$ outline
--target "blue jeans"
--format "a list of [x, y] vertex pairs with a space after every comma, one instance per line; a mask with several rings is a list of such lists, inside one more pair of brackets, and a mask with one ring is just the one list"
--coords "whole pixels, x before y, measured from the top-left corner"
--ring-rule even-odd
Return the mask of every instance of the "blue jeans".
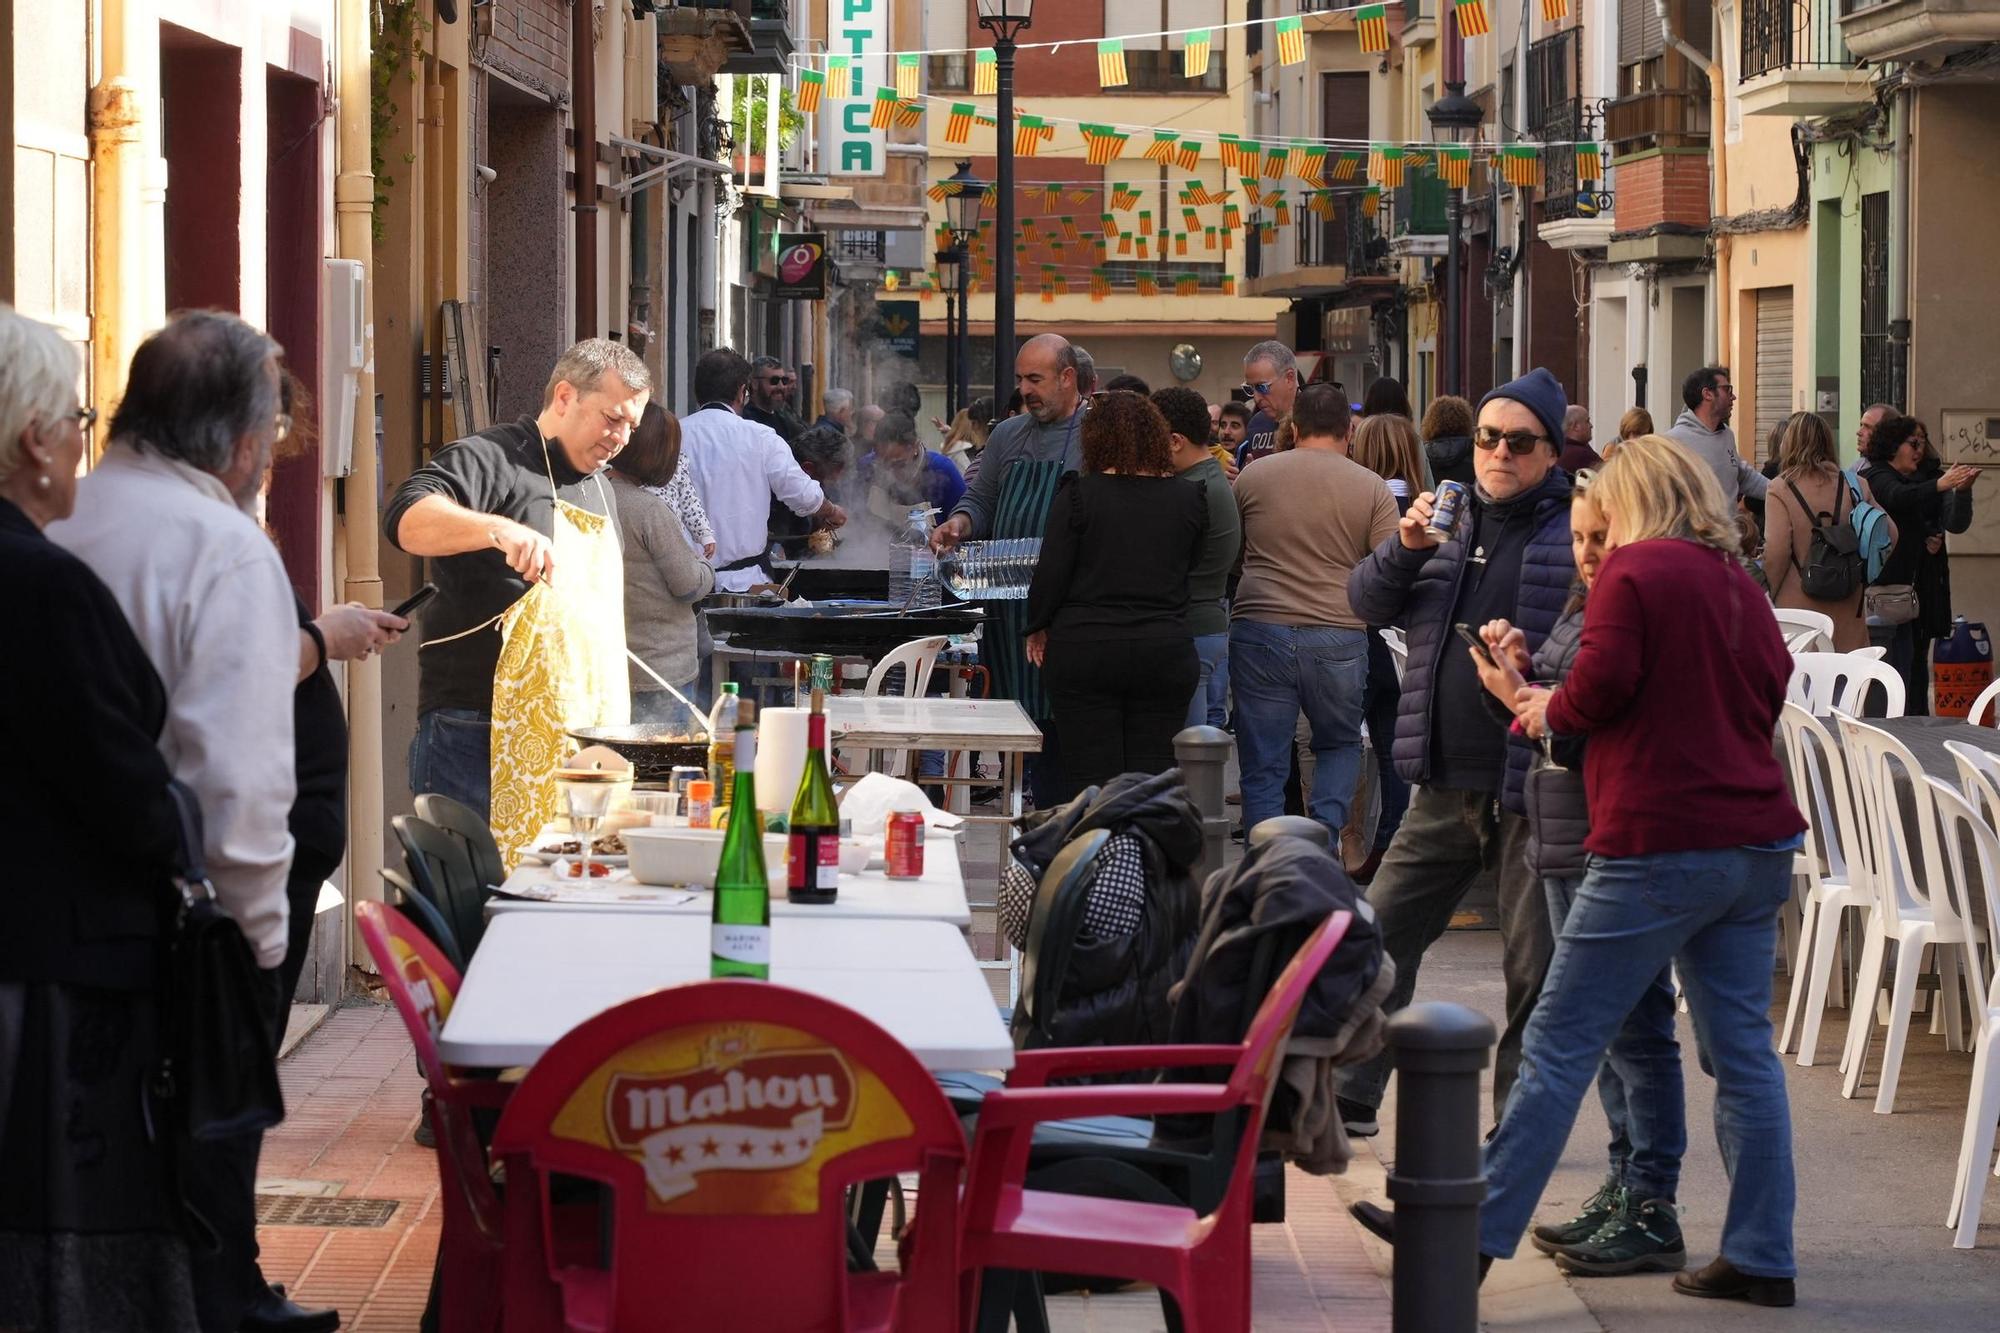
[[409, 783], [412, 794], [438, 793], [474, 809], [482, 818], [489, 818], [491, 717], [487, 712], [460, 709], [434, 709], [421, 714], [408, 756]]
[[[1686, 1114], [1682, 1063], [1676, 1035], [1676, 998], [1670, 971], [1662, 970], [1643, 994], [1612, 1041], [1597, 1074], [1597, 1090], [1610, 1127], [1609, 1176], [1637, 1201], [1675, 1198], [1682, 1159], [1686, 1148]], [[1551, 876], [1542, 881], [1555, 934], [1560, 937], [1583, 879]]]
[[1228, 652], [1229, 636], [1226, 632], [1195, 636], [1193, 640], [1199, 663], [1198, 683], [1191, 698], [1185, 726], [1206, 725], [1221, 728], [1226, 727], [1228, 718], [1229, 662]]
[[1796, 1198], [1787, 1092], [1769, 1018], [1778, 907], [1789, 897], [1794, 837], [1781, 843], [1605, 859], [1593, 856], [1555, 947], [1542, 992], [1526, 1031], [1518, 1076], [1486, 1156], [1489, 1189], [1480, 1218], [1480, 1251], [1496, 1257], [1511, 1257], [1569, 1138], [1586, 1087], [1612, 1041], [1670, 960], [1677, 961], [1706, 1067], [1716, 1080], [1715, 1130], [1731, 1186], [1721, 1245], [1721, 1256], [1747, 1275], [1780, 1278], [1796, 1276], [1792, 1226]]
[[1315, 765], [1308, 808], [1337, 841], [1347, 821], [1360, 767], [1362, 708], [1367, 666], [1366, 630], [1328, 626], [1290, 626], [1238, 619], [1230, 628], [1229, 653], [1235, 701], [1245, 828], [1284, 813], [1284, 787], [1290, 768], [1294, 733], [1301, 711], [1309, 723]]

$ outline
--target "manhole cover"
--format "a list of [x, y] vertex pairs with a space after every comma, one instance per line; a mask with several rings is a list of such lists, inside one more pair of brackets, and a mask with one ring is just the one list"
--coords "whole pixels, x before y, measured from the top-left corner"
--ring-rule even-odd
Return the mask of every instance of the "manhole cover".
[[334, 1198], [260, 1194], [255, 1201], [258, 1225], [330, 1228], [378, 1228], [384, 1226], [399, 1206], [396, 1200], [357, 1198]]

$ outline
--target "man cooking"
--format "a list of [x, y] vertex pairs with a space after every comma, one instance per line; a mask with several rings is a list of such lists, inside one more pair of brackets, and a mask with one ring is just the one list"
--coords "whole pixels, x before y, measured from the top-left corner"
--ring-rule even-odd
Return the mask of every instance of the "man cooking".
[[957, 467], [940, 454], [922, 445], [914, 419], [897, 411], [886, 415], [878, 425], [874, 451], [860, 462], [867, 489], [867, 506], [872, 516], [898, 530], [907, 522], [910, 509], [923, 503], [943, 514], [952, 513], [967, 487]]
[[445, 794], [492, 818], [499, 847], [510, 859], [556, 812], [551, 772], [575, 743], [564, 734], [570, 728], [625, 724], [629, 713], [623, 608], [624, 569], [609, 488], [598, 473], [624, 446], [643, 414], [652, 385], [648, 368], [627, 346], [606, 339], [588, 339], [568, 348], [551, 371], [540, 413], [452, 442], [405, 480], [387, 504], [383, 530], [401, 551], [431, 559], [430, 576], [440, 593], [423, 612], [417, 731], [409, 754], [412, 790]]
[[[1060, 476], [1081, 469], [1081, 402], [1077, 351], [1061, 335], [1043, 334], [1027, 340], [1017, 354], [1015, 372], [1024, 411], [995, 427], [966, 493], [933, 535], [933, 548], [942, 554], [966, 539], [1041, 538]], [[988, 605], [988, 630], [981, 656], [990, 655], [994, 696], [1016, 700], [1040, 724], [1051, 716], [1039, 670], [1030, 666], [1024, 652], [1026, 601], [1001, 601]], [[1029, 769], [1037, 805], [1046, 809], [1055, 800], [1060, 766], [1051, 729], [1044, 726], [1044, 748]]]

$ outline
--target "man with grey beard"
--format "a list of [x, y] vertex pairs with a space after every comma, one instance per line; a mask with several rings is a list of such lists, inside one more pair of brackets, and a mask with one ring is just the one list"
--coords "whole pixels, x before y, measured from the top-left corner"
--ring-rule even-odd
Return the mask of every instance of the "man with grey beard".
[[[1041, 538], [1058, 482], [1065, 473], [1080, 471], [1082, 454], [1080, 427], [1083, 413], [1078, 350], [1060, 335], [1044, 334], [1027, 340], [1016, 355], [1015, 373], [1024, 411], [995, 427], [964, 496], [933, 535], [933, 548], [943, 554], [967, 539]], [[981, 655], [990, 655], [994, 697], [1015, 699], [1039, 725], [1052, 715], [1040, 672], [1024, 656], [1026, 601], [998, 601], [988, 606], [988, 631]], [[1052, 729], [1044, 725], [1044, 745], [1028, 772], [1038, 807], [1047, 808], [1057, 794], [1059, 765]]]

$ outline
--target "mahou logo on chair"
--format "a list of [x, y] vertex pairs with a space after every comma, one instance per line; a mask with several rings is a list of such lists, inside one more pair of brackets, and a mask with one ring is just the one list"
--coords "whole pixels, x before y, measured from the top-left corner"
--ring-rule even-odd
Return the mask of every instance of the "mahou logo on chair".
[[[840, 1050], [816, 1043], [812, 1035], [776, 1025], [732, 1024], [682, 1030], [629, 1049], [605, 1064], [568, 1105], [557, 1123], [580, 1137], [620, 1151], [642, 1167], [653, 1206], [719, 1212], [743, 1208], [810, 1211], [817, 1206], [818, 1166], [835, 1155], [908, 1132], [907, 1119], [866, 1070], [857, 1070]], [[596, 1132], [585, 1132], [578, 1113], [596, 1086]]]

